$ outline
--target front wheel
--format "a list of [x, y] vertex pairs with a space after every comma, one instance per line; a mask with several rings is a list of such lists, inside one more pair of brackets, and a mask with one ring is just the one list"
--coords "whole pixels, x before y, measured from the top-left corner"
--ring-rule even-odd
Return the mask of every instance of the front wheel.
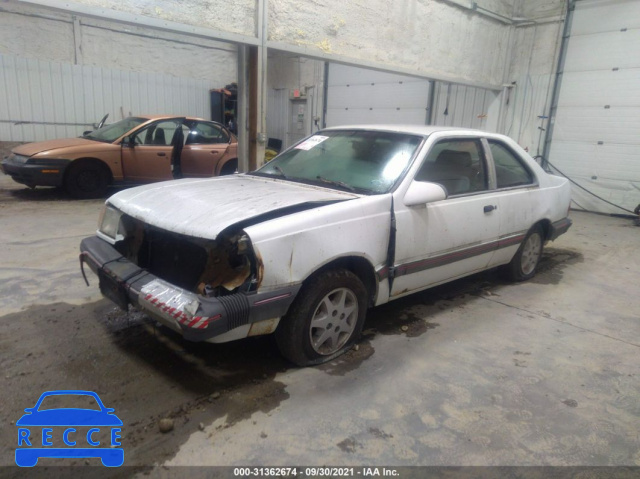
[[528, 233], [520, 247], [509, 264], [505, 266], [504, 272], [508, 278], [514, 281], [524, 281], [530, 279], [535, 275], [542, 253], [544, 241], [544, 233], [541, 225], [535, 225]]
[[367, 306], [367, 292], [361, 280], [348, 270], [339, 269], [321, 273], [307, 282], [303, 287], [289, 311], [283, 318], [276, 332], [276, 339], [281, 353], [290, 361], [300, 366], [305, 366], [325, 363], [346, 352], [359, 337], [365, 319]]
[[71, 196], [81, 199], [100, 198], [106, 194], [109, 184], [109, 175], [105, 167], [95, 161], [79, 161], [81, 162], [71, 164], [65, 178], [64, 185], [65, 189]]

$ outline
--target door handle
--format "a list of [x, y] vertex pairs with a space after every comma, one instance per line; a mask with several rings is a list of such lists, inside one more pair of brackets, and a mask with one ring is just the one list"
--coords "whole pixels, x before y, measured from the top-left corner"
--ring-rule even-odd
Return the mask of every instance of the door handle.
[[158, 156], [162, 157], [166, 156], [166, 153], [162, 152], [158, 152], [157, 155]]
[[219, 151], [215, 150], [214, 150], [210, 152], [211, 154], [215, 155], [219, 154]]
[[497, 205], [487, 205], [485, 206], [484, 207], [484, 213], [488, 213], [492, 211], [497, 209]]

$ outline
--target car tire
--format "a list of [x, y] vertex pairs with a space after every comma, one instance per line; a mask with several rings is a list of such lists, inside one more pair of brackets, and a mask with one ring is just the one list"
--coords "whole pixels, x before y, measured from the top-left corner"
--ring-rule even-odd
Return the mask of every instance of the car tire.
[[537, 270], [542, 253], [544, 242], [544, 231], [540, 225], [536, 224], [528, 233], [510, 263], [504, 267], [503, 271], [508, 279], [515, 281], [524, 281], [533, 277]]
[[236, 159], [232, 159], [223, 165], [220, 171], [219, 176], [231, 175], [235, 173], [237, 171], [238, 163]]
[[80, 162], [71, 164], [65, 176], [64, 185], [66, 191], [75, 198], [81, 199], [100, 198], [106, 194], [109, 183], [109, 174], [105, 166], [95, 161], [82, 161]]
[[298, 366], [307, 366], [325, 363], [346, 352], [360, 336], [366, 315], [367, 305], [367, 291], [361, 280], [349, 270], [340, 269], [322, 272], [305, 283], [288, 312], [282, 319], [275, 333], [277, 344], [283, 356]]

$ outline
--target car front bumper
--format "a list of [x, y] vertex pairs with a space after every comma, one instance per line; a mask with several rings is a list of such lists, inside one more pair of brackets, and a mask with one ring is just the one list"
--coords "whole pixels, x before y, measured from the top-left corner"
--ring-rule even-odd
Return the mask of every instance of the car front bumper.
[[64, 172], [70, 161], [68, 160], [39, 160], [38, 164], [15, 162], [10, 157], [3, 160], [1, 164], [3, 173], [11, 177], [14, 181], [31, 187], [38, 186], [63, 186]]
[[129, 303], [135, 305], [165, 325], [181, 333], [185, 339], [193, 341], [205, 341], [221, 335], [241, 326], [280, 317], [286, 313], [301, 285], [288, 286], [267, 292], [249, 293], [238, 293], [215, 297], [207, 297], [179, 288], [141, 268], [125, 258], [110, 244], [96, 236], [82, 239], [80, 247], [80, 260], [83, 277], [85, 262], [98, 277], [101, 293], [126, 311]]

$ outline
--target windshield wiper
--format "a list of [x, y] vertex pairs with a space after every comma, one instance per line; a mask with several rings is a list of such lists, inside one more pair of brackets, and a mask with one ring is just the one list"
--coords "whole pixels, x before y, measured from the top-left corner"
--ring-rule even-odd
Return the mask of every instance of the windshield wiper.
[[356, 189], [350, 185], [340, 181], [332, 180], [323, 177], [318, 175], [316, 178], [317, 179], [324, 183], [330, 184], [336, 186], [346, 189], [352, 192], [356, 192]]
[[279, 166], [275, 165], [274, 164], [273, 169], [281, 175], [284, 179], [288, 179], [287, 175], [284, 172]]

